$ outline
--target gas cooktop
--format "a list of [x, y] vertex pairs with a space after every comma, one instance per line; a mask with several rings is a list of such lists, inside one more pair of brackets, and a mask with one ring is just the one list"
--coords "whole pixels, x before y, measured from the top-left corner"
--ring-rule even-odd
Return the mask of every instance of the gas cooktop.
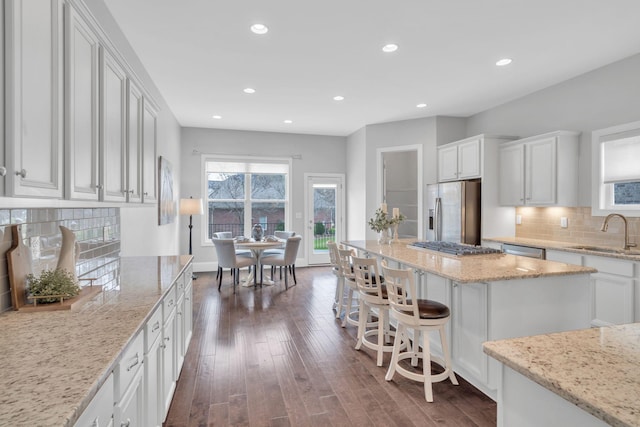
[[497, 249], [450, 242], [436, 241], [420, 241], [410, 244], [413, 246], [424, 249], [441, 252], [454, 255], [469, 255], [490, 254], [501, 253], [501, 251]]

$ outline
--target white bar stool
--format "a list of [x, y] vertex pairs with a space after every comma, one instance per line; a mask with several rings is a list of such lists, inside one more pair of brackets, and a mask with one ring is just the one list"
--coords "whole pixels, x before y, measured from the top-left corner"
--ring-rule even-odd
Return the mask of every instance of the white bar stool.
[[[395, 332], [390, 331], [389, 324], [389, 310], [390, 306], [386, 288], [384, 284], [384, 279], [378, 274], [377, 258], [364, 258], [352, 257], [356, 285], [358, 290], [359, 304], [357, 343], [354, 349], [358, 350], [363, 346], [377, 351], [377, 366], [383, 366], [383, 352], [393, 352], [393, 344], [389, 344], [389, 336], [395, 336]], [[367, 319], [374, 313], [373, 309], [377, 310], [378, 321], [375, 329], [367, 330]], [[376, 342], [371, 339], [377, 337]]]
[[334, 300], [333, 307], [336, 311], [336, 318], [339, 318], [341, 314], [344, 301], [344, 280], [341, 273], [340, 268], [340, 263], [338, 250], [343, 248], [337, 245], [334, 241], [328, 241], [327, 244], [329, 252], [330, 258], [330, 262], [332, 266], [332, 270], [337, 279], [335, 298]]
[[[391, 314], [398, 322], [391, 361], [385, 379], [390, 382], [396, 372], [407, 378], [417, 381], [424, 382], [425, 397], [428, 403], [433, 401], [432, 383], [442, 381], [449, 378], [454, 385], [459, 385], [451, 364], [450, 354], [445, 335], [445, 324], [450, 320], [450, 309], [445, 305], [435, 301], [414, 298], [417, 295], [413, 269], [391, 269], [382, 261], [382, 268], [391, 309]], [[430, 351], [428, 331], [438, 331], [442, 345], [444, 360], [431, 356]], [[418, 357], [422, 357], [423, 363], [423, 373], [417, 373], [409, 370], [399, 365], [399, 361], [410, 358], [412, 366], [417, 366]], [[442, 366], [444, 370], [438, 374], [431, 374], [431, 360]], [[413, 330], [414, 339], [413, 345], [409, 345], [410, 339], [408, 332], [409, 328]], [[404, 343], [408, 344], [406, 351], [401, 351]], [[420, 353], [420, 345], [423, 345]]]

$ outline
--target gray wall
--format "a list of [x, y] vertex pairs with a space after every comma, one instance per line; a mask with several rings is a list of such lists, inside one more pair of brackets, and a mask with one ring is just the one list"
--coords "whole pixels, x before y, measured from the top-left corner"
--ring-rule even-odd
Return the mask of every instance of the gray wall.
[[[200, 194], [204, 177], [201, 167], [202, 154], [214, 154], [271, 157], [288, 157], [295, 156], [292, 163], [292, 185], [290, 190], [292, 229], [300, 233], [304, 232], [304, 173], [337, 173], [344, 174], [346, 169], [346, 138], [342, 137], [276, 133], [196, 128], [182, 128], [181, 141], [181, 168], [182, 172], [180, 192], [184, 197], [195, 196]], [[194, 217], [193, 240], [193, 253], [197, 269], [210, 269], [215, 259], [215, 250], [211, 244], [204, 241], [203, 217], [197, 220]], [[181, 218], [181, 230], [180, 247], [182, 253], [187, 253], [188, 237], [188, 217]], [[304, 244], [297, 257], [306, 257]], [[297, 212], [301, 214], [302, 218], [296, 219]]]
[[467, 119], [467, 136], [483, 133], [511, 135], [526, 137], [556, 130], [570, 130], [581, 131], [579, 190], [579, 206], [591, 206], [591, 131], [639, 120], [640, 114], [640, 86], [638, 78], [640, 74], [640, 54], [631, 57], [558, 84], [473, 116]]
[[366, 221], [364, 220], [367, 216], [366, 193], [367, 188], [366, 173], [367, 162], [362, 160], [366, 157], [366, 142], [367, 128], [364, 127], [347, 137], [346, 156], [347, 165], [346, 170], [346, 198], [347, 232], [346, 236], [347, 240], [354, 240], [363, 239], [366, 233]]
[[[371, 125], [366, 126], [365, 158], [365, 174], [366, 186], [365, 215], [359, 219], [364, 225], [364, 234], [351, 236], [355, 239], [375, 239], [377, 234], [366, 226], [366, 220], [372, 217], [378, 206], [377, 172], [377, 149], [382, 148], [410, 145], [423, 145], [423, 183], [436, 182], [437, 152], [436, 117], [423, 118]], [[349, 167], [356, 162], [362, 161], [362, 157], [349, 157]], [[424, 198], [426, 187], [423, 185], [421, 190]]]

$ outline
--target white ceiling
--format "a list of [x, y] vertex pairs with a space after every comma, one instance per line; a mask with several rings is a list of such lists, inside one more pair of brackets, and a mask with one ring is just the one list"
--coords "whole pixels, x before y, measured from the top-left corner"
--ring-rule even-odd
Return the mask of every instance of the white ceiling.
[[[368, 124], [439, 115], [468, 116], [640, 52], [640, 1], [636, 0], [367, 0], [104, 0], [182, 126], [335, 135], [348, 135]], [[261, 37], [250, 32], [249, 26], [258, 22], [266, 24], [271, 31]], [[380, 48], [387, 43], [399, 44], [398, 51], [386, 55]], [[496, 67], [494, 62], [503, 57], [514, 58], [510, 67]], [[242, 93], [245, 86], [257, 89], [254, 95]], [[345, 101], [333, 101], [334, 95], [344, 95]], [[415, 107], [422, 101], [428, 105], [424, 110]]]

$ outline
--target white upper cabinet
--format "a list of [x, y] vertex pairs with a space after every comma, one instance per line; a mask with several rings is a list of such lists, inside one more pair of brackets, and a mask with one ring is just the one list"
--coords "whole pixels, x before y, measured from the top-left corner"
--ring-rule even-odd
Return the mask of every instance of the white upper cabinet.
[[63, 196], [63, 28], [63, 0], [31, 0], [27, 1], [5, 0], [5, 67], [6, 159], [5, 195], [13, 196], [59, 198]]
[[142, 93], [131, 80], [128, 80], [127, 121], [127, 202], [142, 202], [142, 130], [143, 108], [143, 98]]
[[482, 142], [481, 138], [475, 138], [444, 145], [438, 148], [438, 182], [480, 178], [482, 174], [481, 161], [482, 163]]
[[101, 178], [102, 201], [126, 202], [126, 122], [125, 118], [126, 110], [126, 75], [118, 63], [104, 48], [101, 52], [101, 168], [100, 174]]
[[145, 97], [143, 112], [143, 183], [143, 203], [155, 203], [157, 192], [157, 174], [156, 149], [157, 127], [157, 111]]
[[504, 206], [517, 206], [521, 205], [542, 206], [577, 206], [578, 188], [578, 164], [579, 132], [559, 131], [502, 144], [499, 150], [499, 188], [500, 204]]
[[98, 200], [99, 196], [98, 180], [99, 166], [99, 121], [98, 117], [99, 105], [98, 101], [99, 51], [100, 47], [98, 38], [72, 7], [68, 5], [66, 17], [66, 103], [65, 107], [66, 149], [66, 166], [65, 170], [66, 198], [71, 199]]

